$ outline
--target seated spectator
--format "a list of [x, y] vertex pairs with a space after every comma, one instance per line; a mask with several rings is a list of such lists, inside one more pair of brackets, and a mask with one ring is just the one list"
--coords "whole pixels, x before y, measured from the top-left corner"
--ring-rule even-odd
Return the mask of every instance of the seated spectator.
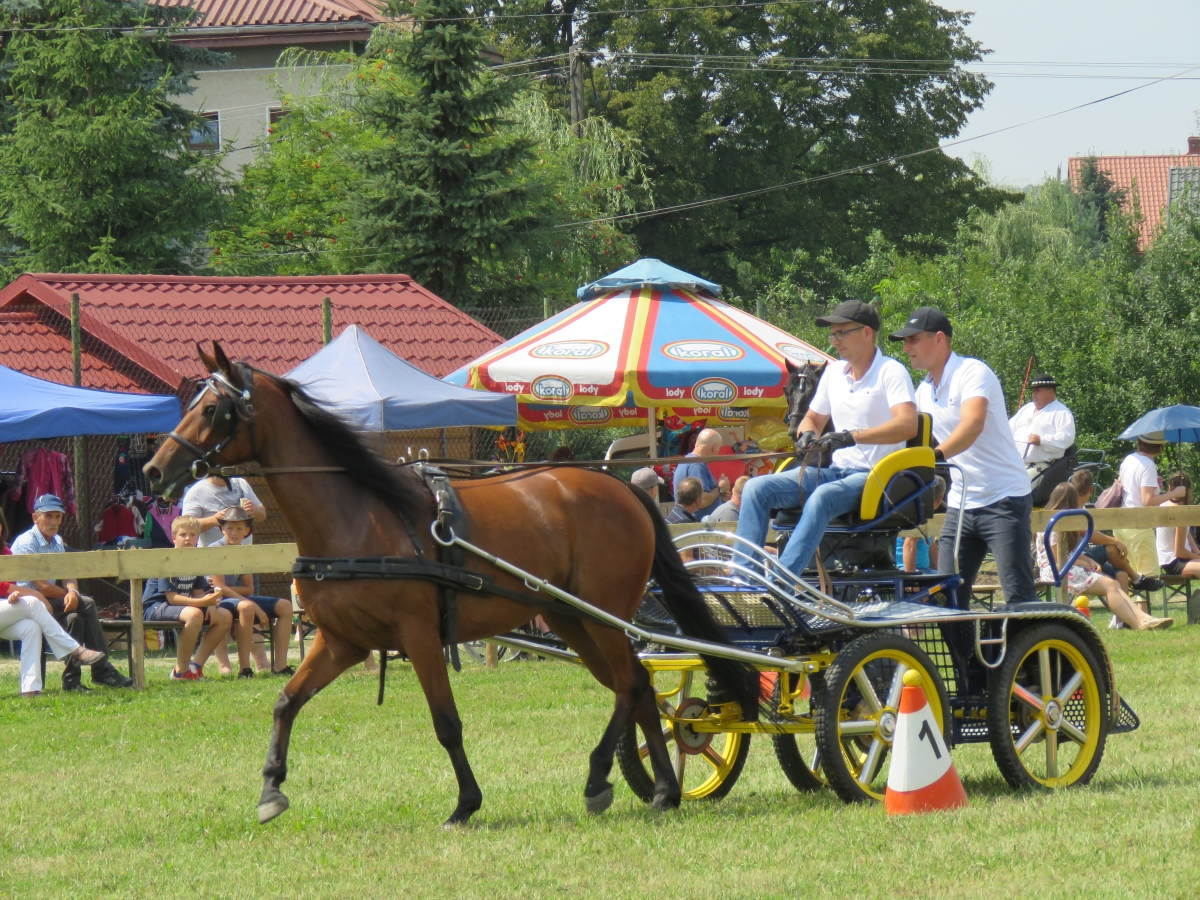
[[[42, 692], [41, 657], [44, 638], [58, 660], [70, 659], [78, 666], [91, 666], [104, 660], [104, 654], [83, 647], [67, 634], [53, 617], [51, 605], [41, 593], [29, 588], [19, 588], [8, 582], [0, 582], [0, 596], [7, 597], [7, 603], [0, 599], [0, 639], [21, 642], [20, 666], [20, 694], [23, 698], [40, 696]], [[0, 511], [0, 555], [10, 555], [10, 550], [4, 540], [7, 536], [7, 522]]]
[[[210, 589], [204, 576], [176, 576], [147, 579], [143, 594], [143, 617], [146, 622], [179, 621], [185, 623], [177, 638], [177, 660], [169, 678], [173, 680], [201, 680], [204, 664], [221, 641], [227, 641], [233, 618], [229, 611], [218, 606], [222, 596], [220, 591]], [[200, 524], [193, 516], [179, 516], [172, 522], [171, 531], [175, 548], [193, 548], [198, 544]], [[194, 658], [192, 654], [204, 624], [210, 627]]]
[[[1100, 564], [1102, 572], [1108, 577], [1116, 579], [1126, 591], [1133, 589], [1150, 592], [1160, 590], [1163, 585], [1160, 579], [1139, 573], [1130, 561], [1126, 545], [1116, 538], [1097, 530], [1093, 534], [1085, 554]], [[1076, 488], [1081, 508], [1086, 507], [1094, 492], [1094, 477], [1089, 469], [1081, 469], [1073, 473], [1069, 481]]]
[[[213, 586], [225, 598], [220, 605], [234, 614], [239, 660], [239, 678], [252, 678], [256, 674], [249, 666], [248, 654], [253, 653], [259, 673], [267, 671], [268, 665], [263, 647], [253, 642], [253, 627], [256, 621], [266, 626], [273, 624], [274, 659], [269, 667], [272, 673], [280, 675], [293, 675], [295, 670], [287, 663], [292, 621], [291, 600], [257, 595], [254, 591], [254, 576], [249, 574], [238, 575], [212, 575], [211, 579]], [[252, 533], [252, 515], [243, 508], [238, 506], [226, 509], [219, 517], [222, 537], [214, 546], [235, 546], [243, 543]]]
[[[78, 643], [107, 657], [108, 648], [95, 604], [91, 598], [81, 594], [76, 579], [67, 579], [61, 587], [55, 580], [46, 580], [19, 582], [18, 587], [36, 590], [49, 602], [55, 619]], [[66, 547], [59, 533], [65, 512], [61, 499], [51, 493], [36, 498], [33, 513], [34, 526], [13, 540], [11, 552], [16, 555], [66, 552]], [[132, 679], [123, 675], [105, 658], [92, 663], [92, 683], [113, 687], [132, 687]], [[89, 691], [81, 682], [81, 662], [76, 657], [67, 657], [62, 683], [64, 691]]]
[[[1156, 534], [1159, 563], [1165, 575], [1176, 577], [1200, 577], [1200, 550], [1187, 526], [1171, 527], [1157, 527]], [[1189, 505], [1193, 503], [1192, 481], [1186, 472], [1177, 471], [1168, 480], [1168, 492], [1181, 487], [1185, 488], [1185, 495], [1179, 502], [1167, 501], [1162, 506]]]
[[[1162, 432], [1141, 435], [1136, 441], [1136, 451], [1126, 456], [1120, 467], [1118, 478], [1122, 488], [1122, 508], [1132, 508], [1156, 506], [1166, 502], [1182, 499], [1183, 489], [1162, 493], [1160, 487], [1162, 482], [1157, 470], [1156, 459], [1162, 452], [1164, 445]], [[1129, 529], [1113, 529], [1114, 536], [1123, 542], [1128, 549], [1128, 556], [1133, 566], [1140, 572], [1153, 572], [1158, 563], [1155, 528]]]
[[[1066, 575], [1068, 594], [1072, 599], [1081, 594], [1098, 597], [1116, 620], [1135, 630], [1155, 630], [1173, 626], [1173, 619], [1153, 617], [1138, 607], [1116, 580], [1103, 574], [1100, 570], [1099, 563], [1082, 554]], [[1051, 544], [1056, 555], [1056, 562], [1060, 569], [1083, 537], [1081, 533], [1066, 532], [1052, 532]], [[1046, 509], [1050, 511], [1080, 508], [1079, 496], [1069, 481], [1055, 487]], [[1035, 551], [1040, 577], [1043, 581], [1054, 581], [1043, 534], [1039, 532], [1035, 537]]]
[[716, 522], [738, 522], [742, 495], [745, 484], [749, 481], [749, 477], [743, 475], [736, 479], [732, 487], [729, 499], [716, 508], [711, 515], [711, 519]]
[[657, 501], [659, 497], [658, 490], [659, 486], [664, 485], [665, 481], [650, 467], [644, 467], [635, 471], [631, 477], [631, 483], [645, 491], [651, 498]]
[[[938, 563], [938, 544], [936, 538], [932, 539], [925, 537], [898, 537], [896, 547], [896, 564], [903, 572], [918, 574], [936, 574]], [[933, 492], [933, 511], [938, 510], [942, 505], [947, 488], [945, 480], [940, 476], [936, 476]]]
[[700, 479], [688, 477], [676, 483], [675, 504], [666, 517], [666, 523], [671, 524], [696, 523], [700, 520], [695, 515], [702, 507], [704, 492]]
[[[697, 479], [701, 485], [702, 495], [696, 520], [711, 514], [721, 502], [722, 491], [729, 489], [728, 477], [723, 474], [719, 480], [714, 477], [707, 463], [699, 462], [685, 462], [676, 466], [673, 473], [673, 485], [677, 500], [682, 482], [688, 478]], [[687, 457], [716, 457], [724, 443], [721, 433], [713, 429], [704, 429], [698, 434], [693, 450]]]

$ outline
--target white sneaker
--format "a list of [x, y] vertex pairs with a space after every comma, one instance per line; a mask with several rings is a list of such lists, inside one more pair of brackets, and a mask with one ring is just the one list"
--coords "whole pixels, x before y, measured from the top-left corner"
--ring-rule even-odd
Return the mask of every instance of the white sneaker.
[[1110, 619], [1108, 626], [1109, 630], [1119, 630], [1127, 627], [1121, 620], [1114, 615]]

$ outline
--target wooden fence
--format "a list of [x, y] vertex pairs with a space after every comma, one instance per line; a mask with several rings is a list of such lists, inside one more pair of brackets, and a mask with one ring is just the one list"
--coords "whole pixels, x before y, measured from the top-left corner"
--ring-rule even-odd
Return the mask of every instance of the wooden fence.
[[[111, 550], [54, 554], [0, 556], [0, 581], [17, 581], [104, 578], [130, 582], [130, 605], [132, 625], [130, 649], [135, 687], [144, 688], [144, 632], [141, 595], [144, 579], [199, 573], [250, 574], [288, 573], [297, 554], [296, 543], [207, 548]], [[1127, 509], [1091, 510], [1096, 528], [1101, 530], [1200, 525], [1200, 505]], [[945, 517], [935, 516], [922, 531], [903, 532], [910, 536], [939, 534]], [[1035, 532], [1043, 530], [1053, 513], [1038, 510], [1033, 513], [1032, 524]], [[703, 525], [670, 525], [673, 535], [700, 530]], [[1081, 521], [1074, 518], [1058, 523], [1055, 530], [1077, 530]], [[729, 531], [737, 527], [731, 523], [721, 523], [716, 530]]]

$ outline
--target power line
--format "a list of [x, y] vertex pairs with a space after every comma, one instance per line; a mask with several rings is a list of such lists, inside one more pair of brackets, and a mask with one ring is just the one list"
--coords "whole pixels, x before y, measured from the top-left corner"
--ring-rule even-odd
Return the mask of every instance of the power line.
[[619, 214], [553, 226], [557, 230], [574, 229], [599, 224], [653, 218], [739, 199], [754, 197], [829, 180], [847, 175], [868, 172], [879, 167], [891, 167], [904, 161], [1002, 133], [1063, 115], [1132, 93], [1153, 85], [1176, 79], [1200, 69], [1200, 64], [1171, 76], [1165, 76], [1150, 83], [1137, 86], [1065, 109], [978, 135], [891, 157], [825, 174], [794, 181], [702, 200], [688, 202], [638, 213]]

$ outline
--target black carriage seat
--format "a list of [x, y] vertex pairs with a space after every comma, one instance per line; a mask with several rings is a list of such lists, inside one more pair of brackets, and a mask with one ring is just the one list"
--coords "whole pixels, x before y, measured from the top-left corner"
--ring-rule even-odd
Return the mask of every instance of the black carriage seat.
[[[841, 530], [891, 530], [913, 528], [925, 524], [933, 513], [935, 470], [936, 463], [932, 447], [932, 417], [926, 413], [918, 413], [918, 434], [907, 443], [905, 448], [891, 453], [872, 467], [858, 511], [836, 518], [830, 522], [830, 527]], [[802, 505], [796, 508], [772, 510], [773, 524], [776, 530], [791, 530], [796, 527], [803, 511]]]

